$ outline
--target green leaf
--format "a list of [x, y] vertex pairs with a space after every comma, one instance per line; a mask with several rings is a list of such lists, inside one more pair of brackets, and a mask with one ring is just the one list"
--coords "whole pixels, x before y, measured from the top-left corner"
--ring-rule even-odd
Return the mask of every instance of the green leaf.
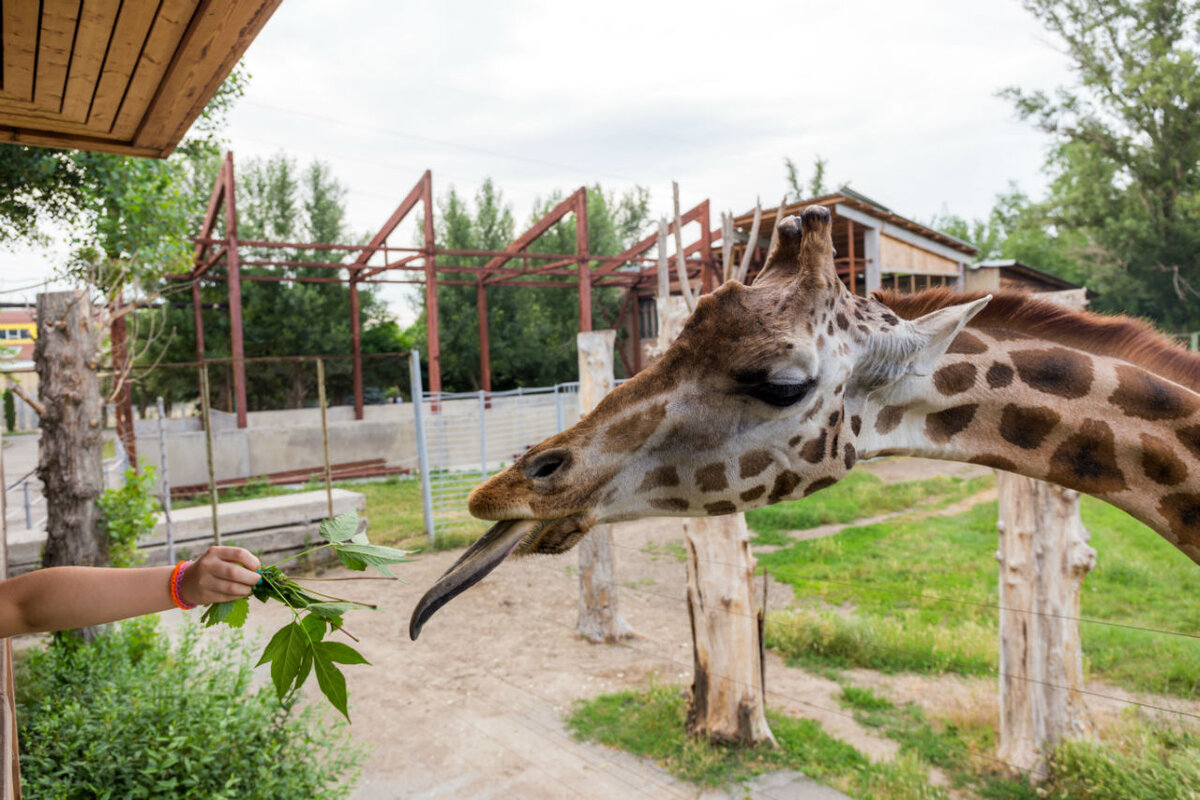
[[397, 577], [385, 565], [411, 561], [408, 551], [377, 545], [351, 543], [338, 545], [334, 547], [339, 557], [348, 568], [361, 570], [366, 568], [353, 566], [346, 560], [347, 555], [356, 563], [361, 563], [373, 566], [381, 573], [389, 577]]
[[321, 522], [319, 528], [320, 535], [327, 541], [331, 543], [339, 543], [347, 541], [356, 535], [359, 524], [358, 514], [352, 511]]
[[344, 664], [369, 664], [365, 657], [351, 646], [340, 642], [325, 641], [319, 644], [318, 649], [324, 657], [333, 662]]
[[274, 660], [283, 649], [285, 643], [291, 634], [290, 632], [291, 624], [282, 628], [277, 631], [264, 649], [262, 656], [255, 666], [260, 666]]
[[200, 619], [205, 627], [210, 627], [222, 622], [225, 622], [230, 615], [233, 605], [233, 601], [228, 601], [210, 604]]
[[334, 548], [337, 555], [342, 564], [349, 569], [356, 571], [366, 571], [368, 563], [357, 556], [349, 553], [344, 553], [340, 547]]
[[242, 598], [231, 602], [231, 608], [228, 612], [225, 619], [226, 624], [234, 628], [241, 628], [244, 624], [248, 616], [249, 604], [247, 598]]
[[[300, 671], [306, 652], [312, 651], [312, 644], [305, 632], [298, 623], [292, 622], [279, 631], [268, 646], [268, 650], [276, 643], [276, 639], [283, 636], [270, 659], [272, 680], [276, 688], [277, 696], [281, 699], [288, 693]], [[264, 660], [268, 654], [264, 651]]]
[[345, 602], [325, 602], [309, 605], [306, 610], [325, 619], [331, 620], [339, 618], [347, 611], [370, 608], [362, 604], [347, 601]]
[[329, 657], [321, 649], [313, 652], [313, 663], [320, 689], [332, 705], [346, 717], [347, 721], [350, 720], [347, 708], [347, 696], [345, 680], [344, 676]]
[[327, 623], [325, 619], [317, 615], [309, 614], [300, 623], [310, 640], [314, 643], [320, 642], [324, 637], [327, 627]]

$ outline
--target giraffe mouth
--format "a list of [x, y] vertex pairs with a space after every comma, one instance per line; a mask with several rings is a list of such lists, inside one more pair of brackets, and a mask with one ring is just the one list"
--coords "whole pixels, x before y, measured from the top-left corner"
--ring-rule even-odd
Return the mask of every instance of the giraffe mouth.
[[515, 519], [499, 521], [463, 553], [420, 599], [410, 618], [409, 633], [412, 640], [416, 640], [425, 624], [433, 614], [457, 596], [479, 582], [512, 553], [523, 555], [530, 553], [557, 553], [565, 551], [578, 542], [591, 526], [588, 520], [576, 516], [550, 520]]

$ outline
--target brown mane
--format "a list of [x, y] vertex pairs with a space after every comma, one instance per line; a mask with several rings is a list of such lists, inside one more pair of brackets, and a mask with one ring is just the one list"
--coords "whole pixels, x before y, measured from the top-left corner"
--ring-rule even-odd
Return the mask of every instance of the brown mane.
[[[970, 323], [969, 327], [1011, 330], [1094, 354], [1122, 359], [1196, 391], [1200, 391], [1200, 357], [1175, 344], [1142, 320], [1123, 316], [1106, 316], [1084, 311], [1075, 311], [1019, 292], [998, 292]], [[914, 294], [898, 294], [893, 291], [879, 292], [874, 295], [903, 319], [912, 319], [948, 306], [961, 304], [986, 296], [986, 293], [959, 293], [944, 289], [933, 289]]]

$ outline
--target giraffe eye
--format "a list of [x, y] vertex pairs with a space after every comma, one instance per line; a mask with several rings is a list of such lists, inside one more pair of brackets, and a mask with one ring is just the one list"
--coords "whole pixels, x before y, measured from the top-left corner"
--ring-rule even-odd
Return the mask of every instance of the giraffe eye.
[[776, 383], [768, 382], [762, 383], [748, 390], [748, 394], [771, 405], [782, 408], [795, 404], [804, 398], [810, 391], [815, 383], [815, 379], [810, 379], [803, 382]]

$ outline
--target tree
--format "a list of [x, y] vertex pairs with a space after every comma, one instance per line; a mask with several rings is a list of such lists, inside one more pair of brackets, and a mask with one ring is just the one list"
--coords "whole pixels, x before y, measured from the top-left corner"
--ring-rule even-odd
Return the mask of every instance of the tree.
[[1200, 3], [1181, 0], [1134, 0], [1102, 3], [1097, 0], [1026, 0], [1025, 7], [1064, 44], [1077, 82], [1050, 94], [1010, 87], [1002, 92], [1021, 115], [1054, 138], [1048, 162], [1053, 179], [1047, 200], [1040, 207], [1044, 229], [1076, 236], [1072, 255], [1087, 268], [1086, 283], [1102, 293], [1095, 306], [1149, 317], [1170, 328], [1200, 328], [1200, 109]]
[[789, 157], [785, 157], [786, 180], [789, 188], [790, 201], [795, 201], [822, 196], [828, 192], [828, 188], [825, 183], [825, 176], [828, 160], [818, 156], [814, 157], [813, 172], [806, 186], [799, 175], [799, 169], [795, 162]]

